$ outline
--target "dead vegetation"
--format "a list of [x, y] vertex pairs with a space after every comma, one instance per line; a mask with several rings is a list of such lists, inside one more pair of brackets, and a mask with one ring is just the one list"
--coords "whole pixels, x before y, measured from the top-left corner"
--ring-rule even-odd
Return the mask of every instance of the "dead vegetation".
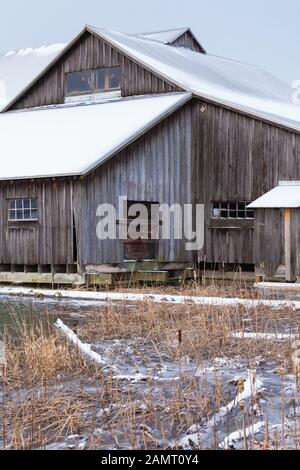
[[[268, 421], [268, 401], [276, 395], [275, 407], [278, 424], [290, 425], [287, 417], [292, 406], [298, 420], [299, 404], [294, 396], [286, 396], [285, 390], [293, 381], [292, 340], [239, 339], [231, 337], [233, 332], [273, 332], [297, 333], [300, 322], [300, 312], [286, 309], [276, 310], [265, 307], [248, 309], [243, 306], [224, 307], [156, 304], [150, 302], [121, 308], [110, 305], [90, 313], [84, 321], [73, 320], [70, 324], [82, 341], [88, 342], [119, 371], [92, 366], [55, 329], [50, 320], [29, 326], [21, 322], [16, 327], [13, 335], [6, 334], [7, 365], [0, 380], [0, 444], [3, 448], [20, 449], [61, 448], [91, 449], [96, 448], [141, 449], [179, 447], [220, 448], [220, 432], [229, 434], [237, 429], [245, 429], [260, 420]], [[229, 412], [220, 422], [219, 427], [207, 429], [208, 423], [224, 405], [237, 396], [244, 380], [237, 379], [249, 369], [260, 369], [276, 378], [277, 388], [271, 397], [256, 392], [243, 406], [238, 406], [234, 416]], [[241, 443], [242, 448], [277, 448], [288, 447], [285, 437], [286, 428], [272, 429], [271, 423], [259, 436]], [[293, 437], [296, 448], [300, 444], [293, 428], [290, 433]]]

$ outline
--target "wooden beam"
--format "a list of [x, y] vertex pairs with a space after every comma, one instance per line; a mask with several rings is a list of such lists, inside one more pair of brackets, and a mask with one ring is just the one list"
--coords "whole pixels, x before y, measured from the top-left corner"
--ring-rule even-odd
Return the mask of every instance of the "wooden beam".
[[286, 208], [285, 210], [284, 208], [284, 213], [285, 245], [285, 264], [286, 270], [285, 275], [286, 281], [291, 282], [293, 281], [292, 274], [291, 252], [291, 210], [290, 208]]

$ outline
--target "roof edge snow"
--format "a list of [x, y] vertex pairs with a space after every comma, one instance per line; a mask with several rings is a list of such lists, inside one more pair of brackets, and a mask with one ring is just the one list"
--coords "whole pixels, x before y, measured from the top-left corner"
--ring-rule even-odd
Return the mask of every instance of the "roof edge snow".
[[266, 193], [262, 196], [250, 204], [247, 208], [254, 209], [279, 209], [300, 208], [300, 181], [280, 181], [278, 185], [270, 191]]

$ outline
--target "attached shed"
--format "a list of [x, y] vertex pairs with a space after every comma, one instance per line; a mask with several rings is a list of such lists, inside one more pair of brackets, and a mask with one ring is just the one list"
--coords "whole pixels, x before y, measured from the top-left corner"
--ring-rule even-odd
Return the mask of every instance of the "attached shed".
[[269, 277], [284, 277], [287, 282], [294, 282], [300, 275], [300, 181], [286, 181], [278, 183], [279, 185], [258, 199], [248, 206], [249, 209], [255, 209], [255, 227], [254, 254], [256, 266], [257, 274]]

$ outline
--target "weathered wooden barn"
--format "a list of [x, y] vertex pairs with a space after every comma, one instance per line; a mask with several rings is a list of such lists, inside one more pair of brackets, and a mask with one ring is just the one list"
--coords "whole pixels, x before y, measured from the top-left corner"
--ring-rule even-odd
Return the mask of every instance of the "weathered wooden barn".
[[[238, 270], [270, 278], [278, 277], [293, 279], [300, 275], [297, 269], [290, 273], [284, 249], [284, 211], [271, 209], [267, 215], [249, 204], [284, 181], [300, 180], [300, 109], [292, 104], [290, 87], [257, 67], [208, 54], [188, 28], [177, 30], [129, 35], [86, 26], [69, 44], [10, 52], [0, 58], [0, 282], [38, 282], [57, 283], [110, 282], [113, 276], [134, 276], [141, 280], [167, 280], [181, 270], [197, 267], [201, 270], [233, 271]], [[205, 246], [198, 252], [185, 250], [185, 242], [171, 235], [169, 240], [147, 241], [101, 240], [96, 236], [97, 207], [104, 202], [118, 206], [119, 196], [126, 196], [129, 202], [142, 202], [148, 204], [205, 204]], [[294, 222], [291, 230], [297, 232], [299, 226]], [[299, 248], [295, 241], [292, 251]]]

